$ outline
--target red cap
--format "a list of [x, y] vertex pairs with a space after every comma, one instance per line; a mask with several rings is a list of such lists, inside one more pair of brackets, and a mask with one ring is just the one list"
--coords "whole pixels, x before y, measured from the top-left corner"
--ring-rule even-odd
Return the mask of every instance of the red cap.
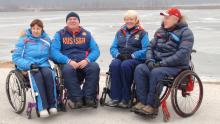
[[182, 15], [181, 14], [180, 10], [174, 7], [170, 8], [166, 11], [165, 12], [161, 12], [160, 15], [165, 16], [172, 16], [172, 15], [177, 17], [180, 18], [181, 18]]

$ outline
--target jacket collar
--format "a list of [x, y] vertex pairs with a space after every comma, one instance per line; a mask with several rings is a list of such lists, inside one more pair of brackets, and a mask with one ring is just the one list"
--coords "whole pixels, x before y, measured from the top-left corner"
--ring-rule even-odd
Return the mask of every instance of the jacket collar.
[[[130, 32], [131, 35], [135, 34], [140, 31], [144, 29], [139, 26], [134, 26], [136, 27], [132, 30]], [[121, 32], [122, 30], [123, 35], [126, 36], [127, 31], [128, 33], [127, 26], [125, 25], [123, 25], [120, 30]]]

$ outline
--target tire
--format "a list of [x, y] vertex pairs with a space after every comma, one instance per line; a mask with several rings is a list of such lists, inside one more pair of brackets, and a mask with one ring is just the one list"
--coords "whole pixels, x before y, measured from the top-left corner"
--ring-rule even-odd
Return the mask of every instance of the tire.
[[[26, 104], [26, 93], [24, 84], [23, 80], [23, 76], [20, 72], [16, 70], [11, 70], [13, 71], [10, 71], [6, 79], [6, 91], [7, 97], [9, 101], [10, 105], [11, 105], [15, 112], [15, 113], [19, 114], [23, 112], [25, 108]], [[13, 84], [13, 88], [17, 88], [16, 89], [12, 89], [12, 82]], [[16, 101], [15, 97], [16, 97], [17, 94], [17, 101]], [[17, 106], [16, 102], [19, 102], [19, 103]], [[19, 97], [20, 99], [20, 100], [18, 99]]]
[[[177, 77], [174, 82], [171, 93], [171, 102], [174, 109], [177, 114], [182, 117], [188, 117], [193, 115], [199, 108], [202, 102], [203, 96], [203, 86], [201, 81], [197, 74], [194, 72], [189, 70], [185, 70], [187, 71], [184, 71], [180, 74]], [[198, 89], [199, 93], [197, 97], [199, 97], [198, 98], [195, 103], [195, 106], [189, 109], [189, 111], [187, 111], [185, 110], [193, 105], [191, 104], [190, 103], [189, 98], [192, 96], [196, 89], [195, 90], [196, 85], [198, 85]], [[184, 83], [188, 82], [187, 77], [189, 80], [189, 78], [193, 79], [193, 83], [194, 87], [193, 91], [186, 91], [186, 88], [183, 87]], [[183, 106], [180, 102], [179, 98], [178, 97], [178, 92], [181, 92], [181, 98], [184, 98], [186, 102], [187, 101], [189, 105], [185, 105], [184, 104], [185, 108], [183, 111]], [[194, 100], [193, 101], [194, 103]]]
[[62, 73], [58, 65], [55, 65], [53, 69], [55, 71], [56, 75], [56, 80], [57, 94], [58, 103], [62, 104], [64, 100], [64, 89], [65, 91], [64, 84], [62, 74]]

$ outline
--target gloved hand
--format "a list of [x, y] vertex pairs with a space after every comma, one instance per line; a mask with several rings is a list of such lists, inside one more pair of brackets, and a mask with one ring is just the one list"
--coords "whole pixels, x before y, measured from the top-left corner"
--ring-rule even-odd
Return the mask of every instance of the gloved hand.
[[36, 72], [40, 71], [39, 70], [39, 66], [35, 64], [31, 64], [31, 68], [30, 66], [31, 70], [31, 71]]
[[39, 66], [35, 64], [31, 64], [31, 69], [38, 69], [39, 67]]
[[148, 67], [150, 71], [154, 69], [155, 68], [160, 67], [160, 62], [156, 62], [155, 64], [155, 61], [151, 60], [146, 60], [145, 63]]
[[117, 59], [120, 59], [122, 61], [130, 59], [132, 59], [132, 58], [131, 54], [119, 54], [117, 57]]

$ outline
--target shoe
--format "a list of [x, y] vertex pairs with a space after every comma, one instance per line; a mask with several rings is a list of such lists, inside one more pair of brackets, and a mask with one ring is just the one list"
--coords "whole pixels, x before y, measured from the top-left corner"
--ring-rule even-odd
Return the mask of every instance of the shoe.
[[140, 102], [139, 101], [136, 105], [131, 108], [132, 113], [133, 112], [137, 112], [141, 110], [141, 109], [145, 107], [145, 105]]
[[49, 111], [49, 113], [53, 115], [57, 114], [57, 108], [50, 108]]
[[118, 100], [111, 100], [106, 103], [106, 104], [111, 107], [115, 107], [119, 105], [118, 104], [121, 102]]
[[153, 108], [152, 106], [148, 105], [144, 107], [139, 111], [143, 114], [148, 115], [157, 114], [158, 112], [158, 108]]
[[94, 99], [95, 98], [85, 98], [85, 106], [90, 107], [96, 107], [96, 103]]
[[83, 102], [81, 100], [73, 102], [70, 100], [69, 99], [68, 105], [71, 109], [75, 109], [82, 108], [83, 104]]
[[40, 110], [39, 114], [41, 118], [45, 118], [49, 117], [49, 113], [48, 113], [47, 109], [45, 109], [41, 111]]
[[118, 105], [118, 107], [123, 108], [128, 108], [129, 103], [126, 101], [122, 100]]

